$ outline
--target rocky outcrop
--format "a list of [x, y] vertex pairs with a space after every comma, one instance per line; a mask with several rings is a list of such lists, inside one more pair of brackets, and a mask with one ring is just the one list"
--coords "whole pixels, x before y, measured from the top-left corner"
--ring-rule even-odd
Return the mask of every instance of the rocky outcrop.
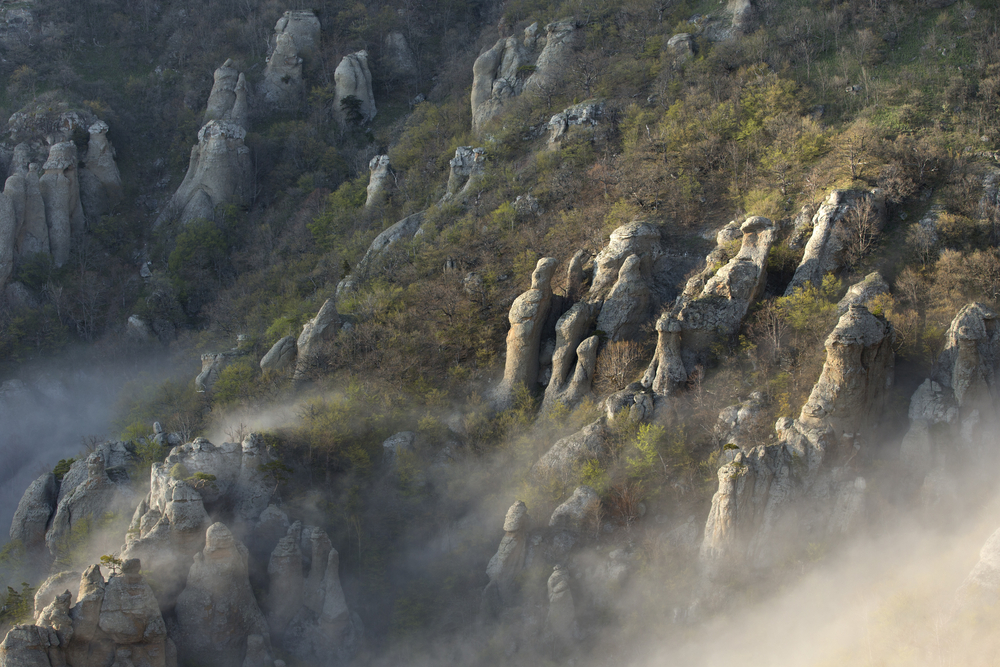
[[272, 41], [273, 47], [268, 59], [259, 91], [265, 103], [275, 108], [295, 108], [301, 101], [304, 90], [303, 77], [303, 56], [312, 53], [318, 46], [320, 34], [320, 21], [311, 10], [286, 11], [276, 24]]
[[[76, 571], [62, 571], [50, 575], [39, 585], [34, 597], [33, 617], [37, 623], [41, 613], [48, 606], [61, 594], [77, 588], [82, 575]], [[73, 593], [70, 593], [69, 600], [72, 604]]]
[[605, 333], [608, 340], [613, 341], [637, 339], [640, 335], [640, 325], [648, 320], [651, 302], [651, 291], [642, 274], [640, 257], [634, 254], [628, 256], [620, 268], [617, 280], [603, 302], [597, 321], [597, 328]]
[[[545, 90], [557, 84], [563, 77], [576, 42], [578, 23], [571, 18], [547, 24], [545, 38], [539, 38], [537, 23], [525, 29], [523, 40], [512, 37], [502, 38], [492, 47], [477, 58], [473, 67], [473, 83], [470, 101], [472, 109], [472, 126], [474, 132], [479, 132], [487, 122], [500, 114], [509, 100], [527, 90]], [[539, 43], [544, 43], [544, 47], [538, 52]]]
[[890, 292], [889, 286], [878, 271], [869, 274], [861, 281], [851, 286], [837, 305], [838, 313], [842, 314], [848, 310], [851, 305], [863, 305], [867, 307], [869, 302], [876, 297]]
[[300, 544], [301, 540], [302, 526], [300, 522], [296, 522], [289, 529], [285, 537], [281, 538], [271, 555], [267, 566], [268, 580], [268, 610], [267, 619], [271, 633], [276, 639], [283, 636], [285, 629], [302, 603], [305, 581], [303, 574], [303, 560]]
[[525, 504], [521, 501], [517, 501], [509, 508], [504, 521], [504, 534], [497, 551], [488, 563], [486, 573], [489, 578], [489, 583], [483, 593], [484, 606], [496, 608], [501, 605], [506, 606], [514, 602], [516, 591], [516, 578], [523, 569], [527, 544], [527, 534], [530, 520]]
[[534, 465], [531, 470], [532, 476], [539, 480], [556, 481], [567, 485], [572, 484], [578, 473], [579, 466], [589, 459], [599, 458], [605, 451], [606, 425], [599, 419], [577, 432], [557, 441]]
[[740, 451], [718, 471], [719, 484], [707, 519], [700, 557], [705, 572], [711, 580], [721, 572], [732, 573], [744, 566], [759, 567], [771, 564], [793, 550], [799, 536], [808, 531], [808, 539], [821, 540], [850, 531], [864, 507], [866, 482], [854, 473], [849, 463], [875, 430], [892, 380], [894, 331], [889, 323], [855, 304], [842, 317], [826, 341], [827, 358], [822, 373], [798, 419], [782, 419], [775, 425], [778, 443]]
[[282, 34], [290, 35], [294, 39], [295, 45], [300, 55], [307, 57], [313, 54], [319, 46], [321, 33], [321, 25], [319, 19], [312, 10], [290, 10], [284, 12], [283, 16], [277, 21], [274, 30], [275, 35]]
[[88, 128], [89, 138], [87, 152], [83, 159], [83, 168], [79, 171], [81, 203], [88, 220], [92, 222], [96, 222], [122, 200], [124, 195], [120, 174], [114, 159], [115, 152], [106, 135], [109, 129], [108, 125], [102, 121], [98, 121]]
[[550, 518], [549, 527], [558, 530], [563, 530], [578, 533], [583, 531], [586, 527], [597, 524], [598, 512], [600, 500], [595, 490], [589, 486], [581, 486], [576, 488], [571, 497], [558, 506], [553, 512]]
[[204, 125], [212, 121], [227, 121], [246, 128], [248, 120], [248, 107], [247, 94], [248, 90], [244, 75], [239, 72], [235, 62], [231, 59], [227, 59], [222, 66], [215, 70], [213, 87], [208, 100], [202, 122]]
[[294, 366], [297, 356], [297, 340], [295, 336], [286, 336], [276, 342], [260, 361], [260, 367], [263, 373], [273, 372], [278, 373], [290, 368]]
[[387, 181], [390, 175], [390, 168], [389, 157], [386, 155], [377, 155], [369, 162], [370, 178], [369, 183], [366, 189], [367, 195], [365, 206], [366, 209], [380, 204], [385, 201], [387, 194], [386, 190], [387, 186]]
[[46, 220], [45, 208], [40, 189], [37, 162], [22, 166], [15, 163], [15, 169], [5, 183], [3, 194], [12, 201], [17, 221], [16, 254], [22, 258], [35, 253], [50, 253], [49, 231]]
[[116, 654], [120, 655], [124, 649], [135, 664], [143, 664], [144, 659], [150, 665], [161, 667], [165, 666], [166, 640], [166, 627], [151, 588], [140, 573], [140, 560], [128, 559], [122, 565], [120, 574], [111, 576], [105, 587], [98, 624], [99, 629], [115, 644]]
[[729, 406], [720, 411], [713, 433], [716, 445], [725, 451], [728, 445], [734, 445], [737, 450], [748, 451], [758, 443], [754, 442], [755, 432], [761, 430], [761, 414], [764, 404], [764, 396], [759, 392], [752, 392], [747, 400], [735, 405]]
[[385, 267], [387, 263], [391, 262], [394, 250], [404, 243], [412, 239], [420, 228], [424, 218], [424, 212], [417, 212], [397, 222], [379, 234], [373, 241], [363, 257], [357, 264], [352, 272], [338, 283], [337, 292], [338, 298], [352, 291], [364, 283], [374, 274]]
[[46, 473], [34, 481], [24, 493], [14, 514], [9, 534], [11, 541], [19, 541], [29, 554], [38, 554], [45, 545], [45, 536], [50, 519], [56, 511], [58, 496], [57, 484], [53, 473]]
[[337, 67], [334, 74], [335, 84], [334, 113], [342, 124], [352, 123], [365, 124], [372, 120], [377, 113], [372, 88], [372, 79], [368, 64], [368, 53], [363, 50], [345, 56]]
[[732, 17], [732, 30], [738, 33], [747, 33], [752, 30], [756, 17], [756, 9], [752, 0], [729, 0], [726, 9], [727, 13], [730, 13]]
[[299, 380], [307, 378], [321, 362], [325, 352], [325, 345], [335, 339], [337, 333], [340, 329], [341, 321], [336, 308], [335, 300], [331, 298], [326, 300], [315, 317], [305, 324], [297, 340], [297, 356], [294, 377]]
[[50, 667], [54, 664], [58, 665], [65, 664], [61, 660], [60, 644], [57, 634], [54, 630], [33, 625], [14, 625], [0, 644], [0, 664], [4, 667]]
[[224, 120], [209, 120], [198, 133], [198, 143], [192, 148], [187, 173], [164, 211], [157, 220], [157, 224], [161, 224], [171, 217], [177, 215], [182, 225], [199, 218], [211, 219], [216, 206], [223, 204], [245, 204], [249, 195], [249, 181], [251, 172], [250, 151], [244, 144], [246, 129], [236, 122]]
[[210, 391], [212, 387], [218, 379], [221, 372], [229, 360], [225, 353], [205, 353], [201, 355], [202, 368], [200, 372], [196, 377], [194, 382], [196, 389], [199, 393], [206, 393]]
[[[737, 331], [750, 306], [761, 292], [766, 281], [767, 256], [774, 241], [774, 227], [769, 219], [753, 215], [739, 226], [740, 237], [736, 235], [735, 224], [731, 223], [717, 235], [717, 249], [707, 257], [706, 269], [689, 280], [683, 292], [671, 310], [661, 315], [656, 325], [658, 340], [656, 352], [643, 378], [643, 384], [658, 394], [668, 394], [685, 382], [700, 356], [719, 335], [731, 335]], [[737, 238], [741, 239], [740, 249], [731, 259], [721, 264], [728, 246]]]
[[471, 191], [483, 174], [485, 165], [485, 151], [481, 148], [474, 148], [470, 146], [463, 146], [456, 149], [455, 156], [449, 161], [450, 169], [447, 190], [443, 200], [449, 200], [453, 198], [461, 198]]
[[589, 305], [581, 302], [575, 305], [557, 322], [555, 347], [550, 378], [544, 394], [542, 410], [546, 411], [560, 404], [573, 407], [591, 392], [600, 340], [598, 336], [593, 335], [583, 340], [574, 349], [572, 345], [592, 324]]
[[246, 656], [248, 636], [254, 634], [265, 638], [265, 643], [270, 643], [267, 624], [251, 590], [248, 572], [248, 550], [223, 523], [214, 523], [206, 530], [204, 549], [194, 557], [184, 590], [178, 598], [176, 608], [178, 628], [177, 641], [180, 656], [185, 659], [202, 661], [222, 667], [241, 667]]
[[77, 168], [77, 150], [75, 144], [67, 141], [52, 145], [47, 159], [43, 166], [44, 173], [39, 180], [39, 189], [44, 205], [46, 219], [49, 230], [49, 242], [55, 266], [62, 266], [68, 259], [72, 244], [72, 239], [84, 234], [86, 222], [80, 197], [80, 187]]
[[567, 107], [564, 111], [552, 116], [547, 124], [548, 144], [557, 145], [564, 136], [574, 127], [595, 127], [604, 111], [605, 103], [599, 100], [590, 100]]
[[575, 611], [573, 597], [570, 587], [570, 576], [568, 571], [564, 566], [556, 565], [547, 582], [549, 606], [546, 621], [546, 630], [563, 643], [572, 642], [575, 629]]
[[505, 409], [513, 403], [515, 393], [521, 388], [532, 389], [537, 381], [539, 366], [539, 348], [543, 327], [549, 314], [552, 296], [551, 281], [557, 262], [554, 258], [544, 258], [539, 260], [533, 273], [530, 289], [517, 298], [512, 305], [509, 314], [510, 330], [507, 337], [507, 354], [504, 376], [496, 392], [494, 401], [499, 409]]
[[3, 287], [13, 271], [18, 227], [18, 219], [13, 201], [6, 195], [0, 192], [0, 287]]
[[399, 32], [391, 32], [384, 38], [383, 59], [383, 65], [387, 65], [389, 74], [398, 78], [408, 77], [416, 74], [417, 70], [416, 60], [405, 36]]
[[849, 239], [856, 235], [858, 230], [852, 228], [850, 217], [853, 211], [870, 218], [866, 223], [871, 226], [867, 233], [871, 233], [881, 228], [885, 214], [885, 204], [878, 191], [868, 192], [852, 190], [833, 190], [811, 219], [812, 230], [801, 261], [784, 295], [790, 295], [797, 289], [801, 289], [808, 283], [818, 287], [827, 273], [836, 272], [843, 267]]

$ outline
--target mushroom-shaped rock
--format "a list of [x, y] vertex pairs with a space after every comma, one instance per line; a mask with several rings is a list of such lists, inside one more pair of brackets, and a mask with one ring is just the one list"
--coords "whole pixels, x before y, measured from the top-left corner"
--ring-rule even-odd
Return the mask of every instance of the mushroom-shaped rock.
[[297, 340], [295, 336], [286, 336], [275, 343], [260, 361], [260, 367], [263, 372], [281, 372], [294, 366], [297, 355]]
[[520, 388], [532, 388], [537, 380], [539, 368], [539, 348], [543, 327], [549, 314], [552, 296], [551, 281], [558, 260], [551, 258], [544, 258], [539, 260], [533, 273], [531, 288], [516, 299], [511, 306], [508, 319], [511, 327], [507, 337], [507, 354], [504, 376], [497, 390], [495, 402], [503, 410], [513, 403], [515, 392]]
[[85, 643], [95, 640], [98, 636], [101, 610], [105, 594], [106, 584], [98, 565], [90, 565], [80, 577], [77, 601], [70, 611], [76, 644]]
[[177, 601], [178, 647], [181, 656], [189, 660], [198, 660], [222, 667], [241, 667], [246, 649], [248, 636], [254, 634], [269, 637], [266, 621], [257, 604], [250, 586], [247, 565], [248, 552], [246, 548], [223, 523], [215, 523], [206, 530], [206, 542], [203, 551], [195, 555], [186, 586]]
[[324, 345], [335, 338], [341, 324], [339, 313], [337, 312], [335, 300], [331, 298], [326, 300], [315, 317], [305, 324], [297, 340], [297, 353], [296, 366], [294, 375], [296, 379], [305, 379], [321, 362], [325, 351]]
[[334, 111], [343, 125], [350, 122], [365, 124], [377, 115], [372, 88], [372, 79], [368, 64], [368, 52], [362, 50], [345, 56], [337, 67], [334, 73], [335, 85]]
[[52, 145], [47, 159], [43, 166], [44, 173], [39, 180], [39, 189], [43, 201], [46, 219], [49, 230], [49, 242], [55, 266], [62, 266], [69, 257], [73, 237], [84, 234], [86, 222], [80, 198], [80, 191], [77, 167], [77, 150], [74, 143], [68, 141]]

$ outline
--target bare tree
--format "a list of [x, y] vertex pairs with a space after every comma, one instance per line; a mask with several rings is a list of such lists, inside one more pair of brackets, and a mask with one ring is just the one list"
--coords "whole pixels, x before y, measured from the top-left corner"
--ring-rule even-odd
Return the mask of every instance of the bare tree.
[[601, 394], [614, 392], [623, 389], [634, 378], [644, 358], [642, 347], [634, 341], [616, 341], [608, 343], [598, 357], [596, 366], [595, 379], [595, 386]]
[[857, 203], [848, 213], [845, 217], [842, 232], [845, 236], [844, 241], [844, 256], [848, 267], [853, 268], [873, 249], [878, 240], [881, 229], [881, 219], [878, 211], [870, 198], [865, 198]]

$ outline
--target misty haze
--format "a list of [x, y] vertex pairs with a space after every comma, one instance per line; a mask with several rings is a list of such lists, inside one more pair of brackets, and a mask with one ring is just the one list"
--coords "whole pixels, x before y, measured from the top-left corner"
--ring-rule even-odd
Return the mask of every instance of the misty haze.
[[0, 6], [0, 310], [0, 524], [11, 527], [0, 547], [0, 667], [789, 666], [990, 666], [1000, 664], [1000, 325], [1000, 11], [991, 0], [528, 0], [320, 2], [143, 0], [25, 0]]

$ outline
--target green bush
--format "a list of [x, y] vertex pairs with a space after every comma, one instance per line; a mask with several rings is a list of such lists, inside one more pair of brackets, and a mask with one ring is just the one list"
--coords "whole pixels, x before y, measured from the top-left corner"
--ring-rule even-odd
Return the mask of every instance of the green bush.
[[68, 459], [61, 459], [57, 464], [53, 470], [53, 473], [57, 482], [61, 482], [64, 476], [70, 469], [75, 460], [73, 457]]

